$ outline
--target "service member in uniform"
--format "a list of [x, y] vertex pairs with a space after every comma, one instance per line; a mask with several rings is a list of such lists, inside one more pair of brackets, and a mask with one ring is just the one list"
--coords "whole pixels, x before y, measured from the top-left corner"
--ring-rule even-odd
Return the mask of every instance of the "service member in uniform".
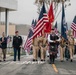
[[60, 40], [60, 39], [55, 33], [54, 29], [52, 29], [51, 32], [52, 33], [48, 35], [48, 40], [50, 47], [49, 46], [50, 51], [49, 49], [50, 60], [50, 64], [54, 64], [55, 58], [55, 57], [57, 54], [57, 45]]
[[66, 40], [64, 39], [65, 38], [61, 36], [60, 43], [60, 61], [63, 62], [64, 60], [64, 54], [65, 52]]
[[36, 37], [32, 39], [32, 43], [33, 53], [33, 61], [37, 61], [39, 48], [38, 38]]
[[70, 58], [71, 63], [73, 61], [74, 49], [74, 38], [72, 34], [72, 32], [69, 37], [68, 36], [69, 46]]
[[46, 51], [48, 46], [48, 42], [45, 34], [44, 32], [43, 34], [39, 39], [39, 45], [41, 53], [41, 61], [45, 61], [46, 55]]
[[15, 35], [13, 38], [13, 42], [14, 54], [14, 61], [16, 61], [16, 56], [18, 51], [18, 61], [20, 61], [20, 50], [22, 46], [22, 37], [20, 36], [18, 30], [17, 32], [16, 30]]

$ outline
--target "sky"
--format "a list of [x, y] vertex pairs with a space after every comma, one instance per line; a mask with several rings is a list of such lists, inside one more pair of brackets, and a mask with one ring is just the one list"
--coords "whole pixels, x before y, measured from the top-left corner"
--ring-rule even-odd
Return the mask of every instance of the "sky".
[[[20, 24], [26, 24], [31, 25], [31, 23], [33, 19], [37, 19], [38, 17], [37, 10], [37, 6], [34, 4], [35, 0], [18, 0], [18, 7], [17, 11], [14, 11], [10, 12], [9, 17], [9, 21], [13, 23]], [[76, 4], [76, 0], [70, 0], [71, 6], [67, 6], [67, 8], [65, 8], [65, 14], [67, 23], [68, 22], [72, 22], [74, 17], [76, 14], [76, 6], [75, 8]], [[61, 23], [61, 12], [60, 14], [56, 20], [58, 23]], [[5, 19], [4, 15], [5, 17], [4, 13], [2, 13], [2, 17], [1, 20], [3, 21]], [[66, 4], [68, 4], [67, 1]], [[59, 10], [61, 8], [60, 6]], [[61, 4], [60, 3], [60, 5], [61, 5]]]
[[[70, 0], [71, 6], [67, 6], [65, 9], [65, 16], [66, 22], [72, 22], [74, 18], [74, 17], [76, 14], [76, 6], [75, 8], [76, 4], [76, 0]], [[58, 22], [61, 23], [62, 13], [63, 12], [61, 12], [57, 19]], [[68, 2], [64, 3], [68, 5]]]

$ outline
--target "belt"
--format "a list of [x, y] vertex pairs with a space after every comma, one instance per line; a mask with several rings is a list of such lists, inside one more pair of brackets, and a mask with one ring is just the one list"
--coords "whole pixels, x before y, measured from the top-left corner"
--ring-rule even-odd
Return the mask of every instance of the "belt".
[[65, 47], [65, 45], [60, 45], [61, 47]]
[[46, 45], [42, 45], [42, 47], [46, 47]]
[[35, 46], [39, 46], [37, 45], [32, 45]]
[[73, 44], [68, 44], [71, 45], [75, 45]]
[[56, 48], [53, 46], [51, 46], [51, 48]]

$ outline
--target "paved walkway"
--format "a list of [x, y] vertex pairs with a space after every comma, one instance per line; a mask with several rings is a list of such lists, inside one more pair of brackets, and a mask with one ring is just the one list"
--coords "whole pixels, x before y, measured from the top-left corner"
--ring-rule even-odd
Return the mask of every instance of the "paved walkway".
[[60, 62], [59, 59], [56, 59], [55, 64], [49, 64], [49, 60], [48, 62], [49, 58], [47, 58], [45, 62], [41, 62], [39, 58], [38, 62], [33, 62], [32, 59], [33, 58], [32, 55], [28, 56], [24, 55], [25, 56], [21, 56], [21, 61], [17, 61], [15, 62], [11, 60], [13, 60], [13, 56], [7, 57], [7, 60], [4, 62], [0, 62], [0, 75], [76, 75], [76, 56], [74, 56], [74, 61], [72, 62], [68, 61]]

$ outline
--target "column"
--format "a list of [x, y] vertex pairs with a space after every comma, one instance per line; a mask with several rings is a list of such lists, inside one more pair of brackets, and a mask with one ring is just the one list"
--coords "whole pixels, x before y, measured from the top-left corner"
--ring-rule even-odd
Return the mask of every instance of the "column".
[[9, 10], [7, 8], [5, 11], [5, 35], [8, 36], [9, 34]]

